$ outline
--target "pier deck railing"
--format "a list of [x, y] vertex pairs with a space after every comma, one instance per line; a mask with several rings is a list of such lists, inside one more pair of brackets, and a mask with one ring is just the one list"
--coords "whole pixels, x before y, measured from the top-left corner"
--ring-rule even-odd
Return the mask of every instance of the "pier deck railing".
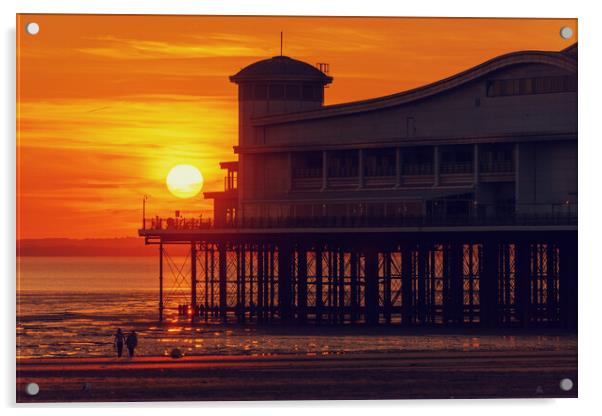
[[547, 205], [536, 205], [532, 204], [517, 206], [516, 211], [503, 213], [495, 212], [483, 208], [466, 213], [455, 215], [441, 215], [437, 214], [419, 215], [403, 215], [339, 216], [287, 217], [261, 217], [233, 219], [217, 227], [211, 219], [195, 218], [163, 218], [157, 217], [145, 220], [145, 230], [208, 230], [214, 228], [240, 229], [267, 228], [338, 228], [411, 227], [498, 226], [526, 226], [577, 225], [577, 204]]

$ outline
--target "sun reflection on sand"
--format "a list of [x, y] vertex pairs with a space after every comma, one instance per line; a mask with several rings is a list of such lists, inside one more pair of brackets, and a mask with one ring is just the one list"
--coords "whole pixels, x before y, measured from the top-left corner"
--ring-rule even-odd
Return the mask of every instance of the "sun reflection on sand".
[[[160, 355], [177, 348], [189, 355], [269, 355], [294, 354], [316, 356], [363, 353], [378, 353], [444, 351], [575, 351], [577, 346], [577, 337], [573, 335], [512, 333], [507, 334], [458, 334], [446, 332], [442, 333], [423, 331], [415, 334], [396, 328], [382, 328], [375, 333], [367, 333], [359, 327], [305, 331], [301, 329], [291, 331], [263, 328], [252, 325], [223, 327], [217, 322], [201, 323], [192, 327], [188, 322], [169, 322], [157, 326], [153, 307], [156, 301], [152, 293], [140, 292], [126, 294], [54, 294], [42, 293], [21, 295], [17, 329], [17, 354], [18, 358], [75, 356], [80, 357], [94, 357], [110, 356], [114, 355], [112, 335], [118, 326], [127, 331], [135, 328], [139, 335], [139, 354], [143, 356]], [[47, 314], [47, 310], [54, 310], [54, 314]]]

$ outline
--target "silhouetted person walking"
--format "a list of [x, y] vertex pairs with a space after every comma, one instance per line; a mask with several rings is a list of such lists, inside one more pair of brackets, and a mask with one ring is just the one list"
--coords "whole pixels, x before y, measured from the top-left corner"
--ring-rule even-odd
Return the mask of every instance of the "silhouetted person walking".
[[125, 337], [121, 329], [122, 328], [118, 328], [116, 333], [114, 337], [114, 346], [116, 350], [117, 354], [117, 357], [121, 357], [123, 352], [123, 348], [124, 342]]
[[137, 336], [136, 332], [133, 330], [127, 336], [126, 341], [126, 345], [128, 349], [128, 354], [130, 358], [134, 357], [135, 349], [138, 343]]

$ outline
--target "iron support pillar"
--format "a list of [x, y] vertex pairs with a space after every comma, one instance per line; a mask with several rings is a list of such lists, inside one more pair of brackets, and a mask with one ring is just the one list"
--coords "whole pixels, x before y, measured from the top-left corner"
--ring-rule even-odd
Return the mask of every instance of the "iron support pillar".
[[263, 262], [264, 266], [263, 283], [263, 311], [262, 322], [267, 322], [269, 318], [269, 311], [270, 307], [269, 296], [270, 291], [269, 289], [270, 273], [271, 267], [270, 252], [270, 248], [267, 244], [263, 246]]
[[282, 322], [290, 322], [292, 318], [291, 292], [292, 284], [291, 286], [292, 274], [292, 258], [290, 245], [280, 244], [278, 248], [278, 294], [280, 318]]
[[263, 322], [263, 275], [264, 271], [263, 254], [263, 245], [258, 243], [257, 248], [257, 303], [255, 307], [258, 324]]
[[203, 306], [204, 312], [204, 318], [206, 322], [208, 320], [209, 312], [209, 292], [210, 288], [209, 281], [209, 273], [210, 275], [209, 266], [209, 248], [206, 243], [204, 246], [204, 268], [203, 266], [204, 274], [204, 308]]
[[298, 284], [297, 297], [298, 313], [297, 317], [300, 323], [305, 323], [307, 320], [307, 252], [304, 247], [299, 247], [297, 253], [298, 257], [297, 266], [297, 274]]
[[417, 287], [418, 293], [417, 300], [418, 302], [417, 306], [418, 318], [420, 324], [425, 324], [427, 317], [426, 290], [427, 277], [427, 273], [426, 268], [427, 258], [429, 251], [424, 243], [420, 243], [418, 249], [418, 271], [417, 275], [418, 281]]
[[240, 320], [243, 324], [246, 319], [246, 307], [247, 303], [246, 294], [247, 287], [246, 286], [247, 281], [246, 262], [247, 248], [246, 244], [241, 244], [239, 248], [240, 256], [239, 272], [240, 278], [240, 303], [241, 301], [240, 310]]
[[528, 326], [530, 322], [531, 294], [531, 260], [532, 252], [530, 243], [526, 241], [519, 241], [516, 245], [516, 277], [517, 281], [516, 285], [517, 297], [516, 295], [517, 315], [519, 320], [523, 326]]
[[339, 322], [342, 324], [345, 320], [345, 271], [345, 254], [344, 250], [339, 250], [339, 265], [338, 269], [339, 275], [339, 280], [338, 278], [339, 286], [338, 303], [339, 309]]
[[497, 241], [488, 240], [483, 242], [482, 247], [483, 252], [482, 259], [483, 262], [481, 271], [479, 291], [480, 323], [484, 326], [494, 326], [497, 322], [498, 299], [497, 292], [498, 277], [499, 257], [499, 247]]
[[378, 251], [371, 249], [365, 252], [365, 322], [369, 325], [376, 325], [379, 323], [378, 298]]
[[450, 248], [448, 243], [444, 243], [442, 246], [442, 262], [441, 266], [442, 272], [442, 287], [443, 309], [443, 323], [447, 325], [450, 321], [450, 310], [449, 303], [451, 298], [450, 295], [451, 278], [450, 277]]
[[227, 253], [225, 244], [221, 243], [218, 247], [218, 267], [219, 289], [219, 311], [222, 321], [227, 322]]
[[383, 263], [382, 267], [383, 273], [383, 305], [384, 317], [386, 324], [391, 324], [392, 310], [392, 304], [391, 300], [392, 296], [391, 275], [391, 253], [386, 251], [383, 255]]
[[316, 289], [315, 299], [315, 307], [316, 323], [320, 324], [322, 320], [323, 304], [323, 272], [322, 255], [322, 251], [320, 247], [317, 247], [315, 253], [315, 269], [316, 281], [315, 285]]
[[402, 247], [401, 269], [402, 289], [402, 323], [405, 325], [410, 325], [412, 321], [412, 255], [410, 247]]
[[358, 257], [355, 251], [350, 252], [350, 319], [352, 323], [356, 322], [358, 318], [358, 310], [359, 306], [358, 301]]
[[195, 241], [191, 241], [191, 303], [191, 322], [195, 322], [197, 314], [197, 287], [196, 289], [197, 281], [197, 249]]
[[451, 254], [450, 258], [451, 262], [450, 266], [451, 270], [450, 276], [451, 280], [450, 285], [450, 292], [451, 298], [449, 304], [450, 304], [451, 314], [450, 314], [452, 322], [456, 324], [461, 324], [464, 320], [464, 295], [463, 291], [464, 277], [464, 249], [462, 243], [454, 242], [451, 246]]
[[159, 321], [163, 323], [164, 315], [163, 317], [164, 312], [163, 289], [163, 245], [162, 240], [159, 245]]
[[244, 264], [243, 259], [245, 255], [245, 247], [241, 243], [236, 249], [236, 286], [237, 290], [236, 303], [236, 312], [237, 319], [239, 323], [245, 323], [246, 306], [245, 295], [245, 284], [246, 276], [244, 272], [244, 268], [241, 266]]

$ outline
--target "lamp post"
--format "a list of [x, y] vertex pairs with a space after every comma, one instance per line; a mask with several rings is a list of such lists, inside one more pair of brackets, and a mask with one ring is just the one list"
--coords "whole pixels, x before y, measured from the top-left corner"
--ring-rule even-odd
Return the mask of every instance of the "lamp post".
[[145, 214], [146, 202], [148, 199], [148, 195], [144, 194], [143, 196], [142, 205], [142, 229], [145, 230]]

